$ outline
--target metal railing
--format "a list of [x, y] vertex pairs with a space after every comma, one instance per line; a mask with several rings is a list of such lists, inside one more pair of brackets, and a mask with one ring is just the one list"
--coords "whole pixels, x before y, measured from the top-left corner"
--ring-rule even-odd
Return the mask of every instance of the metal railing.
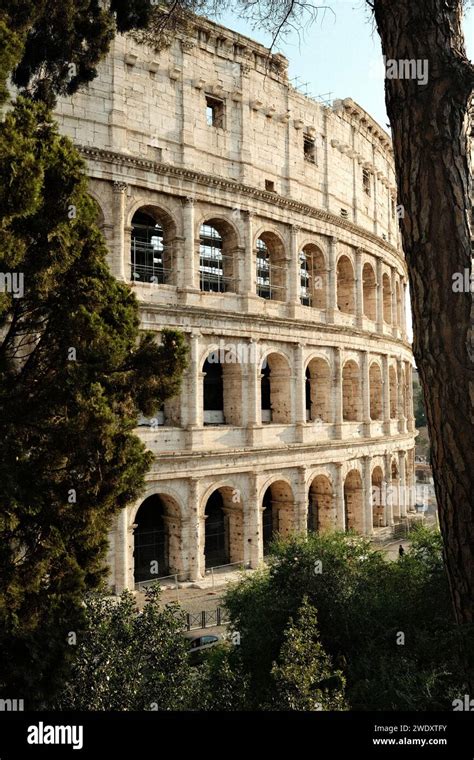
[[[135, 590], [142, 591], [148, 587], [158, 583], [162, 588], [168, 588], [173, 587], [177, 593], [179, 589], [178, 578], [178, 574], [169, 575], [140, 581], [135, 584]], [[166, 581], [171, 581], [170, 583], [166, 583]]]
[[186, 613], [185, 626], [187, 631], [203, 629], [210, 627], [217, 627], [222, 626], [229, 622], [225, 608], [218, 607], [214, 610], [205, 610], [194, 613]]
[[212, 588], [214, 588], [216, 583], [216, 577], [219, 582], [225, 582], [227, 576], [238, 571], [250, 570], [250, 563], [245, 563], [241, 561], [213, 567], [206, 569], [205, 574], [207, 576], [211, 575], [212, 583]]

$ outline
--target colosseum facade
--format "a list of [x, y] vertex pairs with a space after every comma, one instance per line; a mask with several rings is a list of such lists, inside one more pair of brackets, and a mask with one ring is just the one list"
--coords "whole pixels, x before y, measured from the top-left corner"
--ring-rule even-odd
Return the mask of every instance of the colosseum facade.
[[61, 101], [58, 108], [62, 132], [72, 137], [85, 158], [114, 275], [130, 284], [140, 302], [143, 327], [159, 334], [163, 327], [178, 328], [186, 334], [191, 356], [180, 396], [166, 403], [152, 420], [141, 420], [138, 432], [155, 457], [142, 498], [121, 512], [110, 537], [111, 583], [117, 592], [157, 575], [178, 574], [181, 580], [200, 580], [208, 568], [237, 562], [254, 568], [262, 561], [273, 533], [351, 528], [368, 535], [403, 518], [413, 506], [414, 440], [411, 349], [406, 333], [407, 271], [399, 239], [393, 158], [389, 136], [351, 99], [324, 104], [303, 96], [288, 81], [287, 60], [244, 36], [202, 19], [190, 33], [158, 53], [125, 37], [117, 37], [97, 79], [83, 93]]

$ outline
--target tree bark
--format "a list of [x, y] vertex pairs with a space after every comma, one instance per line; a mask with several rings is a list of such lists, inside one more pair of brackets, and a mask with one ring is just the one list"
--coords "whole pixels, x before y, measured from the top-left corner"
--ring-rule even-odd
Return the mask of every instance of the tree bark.
[[399, 197], [406, 216], [401, 220], [401, 233], [409, 274], [414, 332], [414, 353], [424, 394], [432, 455], [433, 473], [446, 561], [456, 620], [464, 628], [472, 630], [474, 615], [474, 343], [473, 333], [474, 313], [472, 292], [453, 292], [453, 275], [471, 270], [469, 123], [469, 108], [474, 86], [474, 69], [467, 59], [461, 26], [462, 0], [373, 0], [373, 8], [387, 68], [391, 60], [428, 61], [428, 82], [421, 85], [416, 79], [390, 78], [385, 79], [386, 104], [392, 128]]

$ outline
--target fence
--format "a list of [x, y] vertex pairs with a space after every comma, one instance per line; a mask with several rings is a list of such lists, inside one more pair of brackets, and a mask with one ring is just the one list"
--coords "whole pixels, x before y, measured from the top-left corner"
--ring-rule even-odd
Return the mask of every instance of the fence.
[[240, 570], [242, 571], [250, 569], [250, 563], [237, 562], [206, 569], [205, 574], [207, 576], [211, 576], [212, 582], [212, 588], [214, 588], [216, 583], [225, 583], [232, 574]]
[[135, 590], [140, 591], [144, 591], [148, 587], [158, 583], [162, 589], [166, 589], [175, 588], [177, 595], [179, 590], [178, 577], [177, 573], [172, 575], [159, 577], [137, 582], [135, 585]]
[[205, 610], [194, 613], [186, 613], [186, 630], [188, 631], [202, 629], [209, 627], [220, 626], [225, 625], [228, 621], [225, 609], [218, 607], [213, 610]]

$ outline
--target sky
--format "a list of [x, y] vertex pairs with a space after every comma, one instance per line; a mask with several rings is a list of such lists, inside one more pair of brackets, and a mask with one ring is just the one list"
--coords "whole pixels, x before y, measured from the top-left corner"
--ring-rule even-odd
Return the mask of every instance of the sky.
[[[331, 101], [350, 97], [366, 110], [386, 131], [390, 133], [384, 98], [384, 72], [380, 42], [370, 10], [364, 0], [321, 0], [321, 4], [327, 4], [327, 10], [318, 10], [318, 16], [311, 26], [300, 35], [293, 32], [279, 42], [275, 50], [284, 54], [289, 60], [289, 77], [293, 84], [304, 93]], [[256, 29], [230, 11], [219, 16], [216, 21], [267, 46], [271, 44], [271, 37], [261, 29]], [[468, 0], [463, 26], [469, 60], [474, 61], [474, 0]], [[410, 306], [407, 302], [407, 327], [409, 339], [412, 340], [412, 332]]]
[[[277, 45], [278, 51], [283, 53], [289, 60], [289, 79], [299, 78], [297, 85], [307, 83], [307, 88], [303, 87], [302, 91], [316, 96], [323, 95], [329, 100], [350, 97], [358, 103], [384, 128], [389, 132], [384, 100], [384, 86], [382, 56], [379, 38], [369, 8], [364, 0], [321, 0], [321, 4], [325, 3], [333, 10], [319, 10], [317, 20], [299, 37], [297, 33], [292, 33]], [[248, 22], [240, 20], [231, 12], [226, 12], [215, 20], [268, 46], [271, 41], [270, 36], [260, 29], [252, 29]], [[464, 21], [464, 31], [469, 58], [474, 61], [474, 0], [469, 0]]]

